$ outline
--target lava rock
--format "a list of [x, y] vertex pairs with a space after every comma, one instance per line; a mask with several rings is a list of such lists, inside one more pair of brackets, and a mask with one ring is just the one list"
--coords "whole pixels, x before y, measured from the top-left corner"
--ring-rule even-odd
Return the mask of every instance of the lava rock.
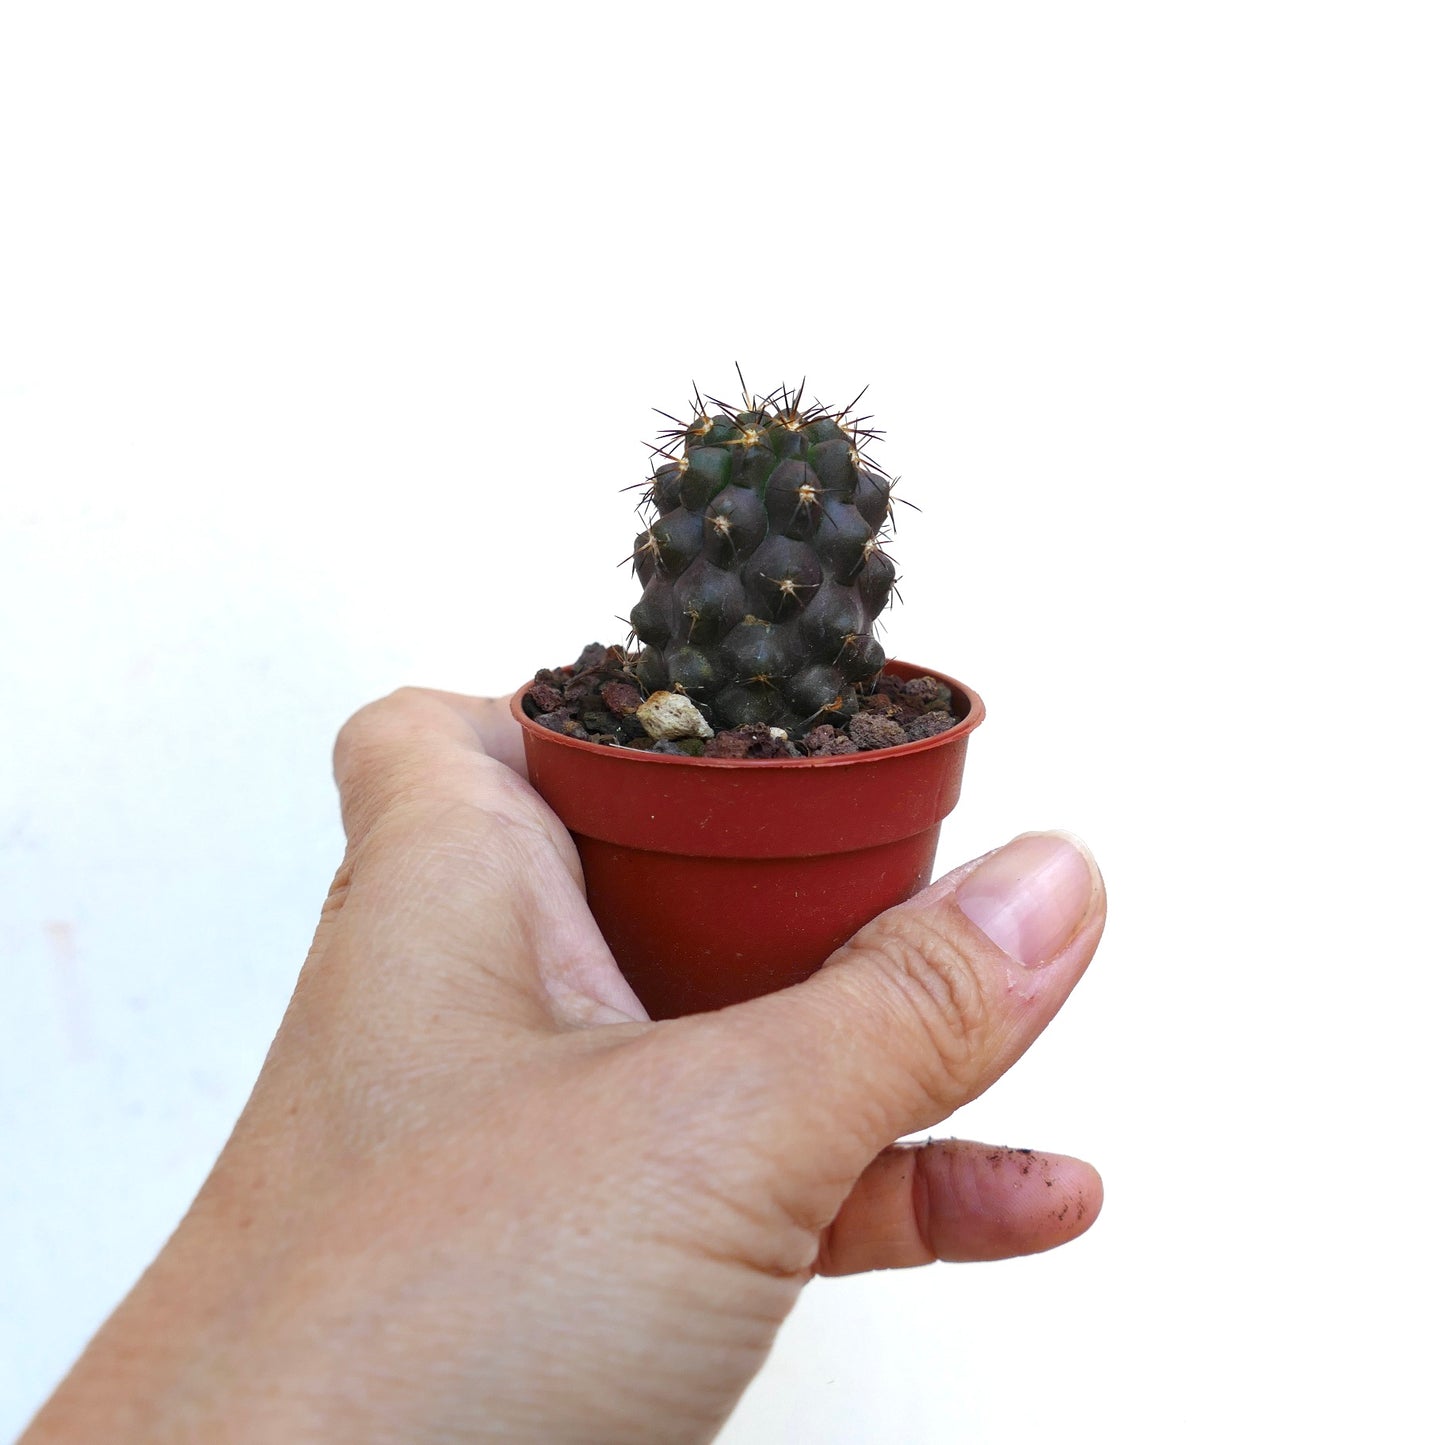
[[606, 708], [619, 718], [629, 717], [635, 714], [643, 700], [640, 691], [631, 685], [618, 681], [604, 683], [600, 690], [602, 700]]
[[749, 757], [752, 740], [740, 729], [728, 729], [709, 740], [705, 746], [704, 755], [711, 758], [741, 760]]
[[[852, 754], [859, 751], [858, 744], [847, 735], [831, 725], [825, 724], [811, 730], [803, 739], [803, 747], [808, 755], [825, 757]], [[859, 713], [859, 717], [868, 715]]]
[[594, 642], [583, 648], [574, 665], [574, 673], [579, 674], [607, 666], [609, 662], [611, 653], [615, 651], [598, 642]]
[[618, 719], [609, 711], [601, 709], [582, 713], [580, 720], [585, 729], [590, 733], [607, 735], [614, 738], [618, 730]]
[[861, 750], [874, 750], [901, 745], [907, 740], [904, 728], [896, 721], [871, 713], [860, 712], [851, 719], [848, 725], [848, 734]]
[[[546, 682], [538, 681], [533, 684], [524, 695], [524, 709], [533, 717], [554, 712], [562, 707], [564, 699], [562, 693], [555, 687]], [[526, 708], [529, 701], [536, 711]]]
[[911, 679], [904, 683], [901, 689], [902, 695], [915, 700], [925, 708], [937, 699], [944, 689], [937, 679], [931, 676], [923, 676]]
[[750, 759], [766, 760], [792, 757], [797, 755], [791, 748], [787, 732], [761, 723], [751, 723], [723, 731], [707, 743], [703, 756], [719, 758]]
[[536, 721], [542, 726], [562, 735], [585, 741], [590, 739], [587, 729], [577, 720], [564, 711], [554, 711], [537, 717]]
[[900, 710], [895, 700], [885, 693], [875, 693], [859, 697], [860, 712], [876, 714], [886, 717], [895, 717]]
[[921, 714], [907, 725], [904, 730], [907, 741], [912, 742], [938, 735], [958, 725], [950, 713], [931, 711]]

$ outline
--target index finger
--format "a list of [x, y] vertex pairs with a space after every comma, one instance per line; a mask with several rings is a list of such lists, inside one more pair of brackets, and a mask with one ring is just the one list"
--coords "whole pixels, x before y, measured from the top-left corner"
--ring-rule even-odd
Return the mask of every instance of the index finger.
[[527, 776], [521, 729], [512, 715], [508, 698], [481, 698], [427, 689], [415, 689], [425, 695], [436, 698], [455, 710], [475, 728], [479, 742], [488, 755], [501, 762], [523, 777]]
[[365, 957], [378, 966], [491, 976], [525, 992], [540, 988], [568, 1019], [596, 1013], [596, 1005], [616, 1017], [645, 1018], [586, 908], [582, 874], [575, 847], [563, 824], [517, 773], [487, 750], [518, 752], [515, 723], [499, 718], [506, 704], [408, 687], [362, 709], [342, 728], [334, 755], [351, 865], [348, 894], [335, 934], [353, 957]]
[[[333, 770], [340, 794], [345, 831], [352, 842], [374, 822], [379, 814], [405, 797], [428, 791], [452, 799], [471, 795], [484, 779], [492, 763], [500, 763], [525, 780], [526, 772], [521, 733], [504, 699], [470, 697], [434, 689], [404, 687], [354, 713], [339, 732], [333, 754]], [[505, 780], [493, 779], [496, 790], [508, 791]]]

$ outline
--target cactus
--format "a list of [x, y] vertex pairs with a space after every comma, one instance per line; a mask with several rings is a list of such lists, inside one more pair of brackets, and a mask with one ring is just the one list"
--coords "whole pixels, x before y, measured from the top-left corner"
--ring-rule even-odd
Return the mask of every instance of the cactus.
[[802, 386], [757, 399], [746, 392], [739, 410], [695, 394], [695, 416], [664, 432], [644, 504], [654, 515], [636, 540], [632, 561], [644, 590], [629, 619], [642, 648], [635, 671], [643, 692], [670, 690], [686, 693], [719, 730], [759, 723], [786, 729], [795, 738], [822, 724], [844, 721], [858, 711], [858, 694], [876, 681], [886, 657], [872, 630], [894, 589], [895, 568], [882, 546], [891, 514], [892, 481], [874, 468], [863, 452], [877, 433], [850, 419], [858, 399], [842, 410], [801, 405]]

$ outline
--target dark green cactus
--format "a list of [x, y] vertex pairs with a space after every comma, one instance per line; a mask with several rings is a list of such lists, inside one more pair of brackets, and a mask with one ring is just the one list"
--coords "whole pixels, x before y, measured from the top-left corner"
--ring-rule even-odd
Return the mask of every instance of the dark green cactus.
[[886, 657], [872, 630], [894, 587], [894, 565], [882, 549], [881, 534], [891, 515], [891, 481], [872, 467], [862, 451], [875, 434], [850, 421], [852, 408], [801, 407], [801, 387], [759, 400], [748, 395], [736, 412], [711, 399], [712, 415], [698, 396], [694, 419], [662, 434], [666, 444], [648, 487], [653, 521], [637, 539], [632, 561], [645, 589], [629, 620], [644, 648], [635, 670], [644, 689], [685, 691], [719, 729], [760, 721], [793, 732], [851, 715], [858, 707], [856, 685], [871, 685]]

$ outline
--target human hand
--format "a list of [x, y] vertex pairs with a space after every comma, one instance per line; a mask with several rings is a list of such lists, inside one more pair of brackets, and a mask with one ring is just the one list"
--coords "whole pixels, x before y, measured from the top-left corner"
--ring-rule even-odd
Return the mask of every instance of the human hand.
[[589, 914], [570, 837], [521, 777], [521, 740], [503, 704], [408, 689], [363, 709], [342, 731], [335, 760], [348, 845], [290, 1006], [234, 1134], [177, 1233], [35, 1422], [26, 1441], [411, 1441], [681, 1442], [711, 1439], [766, 1356], [777, 1329], [810, 1278], [949, 1260], [997, 1259], [1054, 1247], [1087, 1229], [1102, 1203], [1098, 1175], [1078, 1160], [953, 1141], [895, 1145], [974, 1099], [1018, 1059], [1058, 1009], [1092, 957], [1104, 924], [1104, 889], [1091, 859], [1058, 834], [1029, 834], [942, 879], [869, 925], [806, 984], [717, 1013], [651, 1024], [618, 971]]

